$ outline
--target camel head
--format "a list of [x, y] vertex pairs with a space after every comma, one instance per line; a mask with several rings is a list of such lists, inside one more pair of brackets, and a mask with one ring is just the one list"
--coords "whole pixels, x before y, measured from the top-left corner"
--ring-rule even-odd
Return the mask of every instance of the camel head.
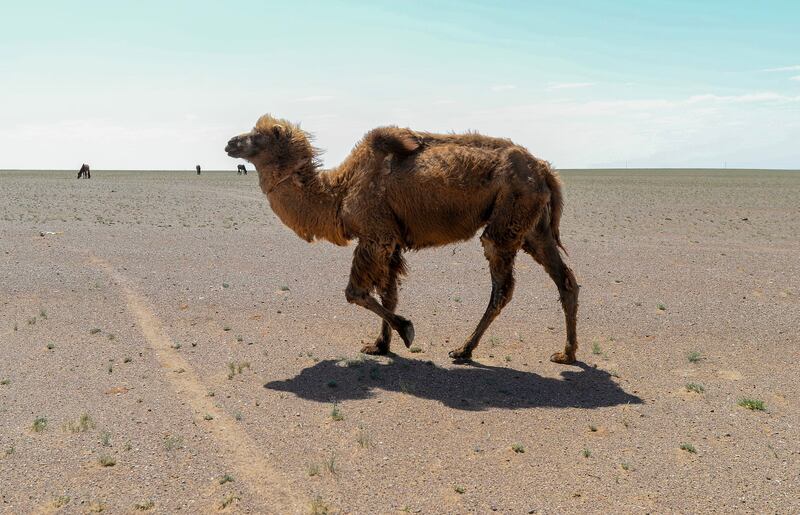
[[254, 128], [249, 132], [234, 137], [230, 139], [225, 149], [228, 155], [235, 158], [242, 158], [252, 163], [258, 168], [294, 170], [299, 166], [307, 162], [314, 162], [318, 152], [310, 143], [309, 135], [294, 124], [285, 120], [275, 118], [269, 115], [264, 115], [257, 122]]

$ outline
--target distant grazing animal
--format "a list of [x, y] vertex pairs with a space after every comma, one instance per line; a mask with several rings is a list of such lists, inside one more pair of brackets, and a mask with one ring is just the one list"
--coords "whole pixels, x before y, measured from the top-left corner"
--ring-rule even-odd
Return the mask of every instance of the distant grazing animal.
[[237, 166], [237, 171], [240, 176], [243, 172], [244, 175], [247, 175], [247, 170], [245, 166], [240, 164], [238, 165]]
[[91, 177], [90, 169], [89, 165], [84, 163], [79, 170], [77, 177], [79, 179], [83, 178], [90, 179]]
[[[476, 134], [435, 134], [394, 127], [381, 127], [368, 132], [339, 166], [327, 171], [320, 171], [319, 151], [310, 144], [308, 134], [292, 123], [266, 115], [260, 118], [252, 131], [232, 138], [225, 147], [229, 156], [249, 160], [257, 169], [260, 185], [279, 219], [307, 242], [320, 238], [342, 246], [357, 238], [346, 299], [373, 312], [383, 319], [379, 338], [361, 350], [368, 354], [387, 354], [394, 328], [408, 347], [414, 342], [413, 322], [395, 313], [399, 277], [407, 272], [402, 252], [467, 240], [484, 227], [480, 239], [489, 265], [492, 288], [489, 304], [476, 329], [464, 344], [448, 353], [456, 362], [469, 360], [482, 335], [512, 297], [514, 285], [513, 267], [516, 255], [521, 248], [543, 267], [557, 285], [566, 320], [566, 349], [551, 356], [552, 362], [571, 363], [576, 359], [577, 342], [576, 325], [579, 286], [571, 269], [562, 261], [559, 227], [563, 204], [560, 180], [549, 164], [509, 140]], [[379, 293], [382, 303], [373, 298], [372, 291]]]
[[198, 165], [196, 165], [196, 171], [197, 175], [201, 175], [201, 167], [198, 163]]

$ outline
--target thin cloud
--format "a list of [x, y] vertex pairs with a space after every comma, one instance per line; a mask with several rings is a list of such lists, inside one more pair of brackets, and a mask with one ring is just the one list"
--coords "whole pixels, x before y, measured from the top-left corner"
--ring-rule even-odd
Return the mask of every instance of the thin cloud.
[[799, 81], [800, 83], [800, 75], [796, 76], [794, 76], [790, 78], [790, 80], [795, 81]]
[[800, 65], [791, 65], [789, 66], [770, 68], [761, 70], [761, 71], [766, 72], [775, 72], [796, 71], [800, 71]]
[[800, 96], [789, 96], [771, 92], [758, 92], [739, 95], [726, 95], [722, 96], [713, 94], [707, 94], [691, 96], [687, 99], [686, 103], [693, 104], [705, 102], [728, 103], [743, 103], [766, 102], [796, 102], [800, 100]]
[[573, 89], [592, 87], [596, 84], [592, 82], [573, 82], [569, 83], [553, 83], [548, 86], [548, 90]]
[[326, 101], [331, 100], [336, 97], [329, 95], [313, 95], [311, 96], [303, 97], [295, 99], [294, 98], [294, 102], [322, 102]]
[[508, 84], [504, 84], [500, 85], [495, 85], [491, 87], [491, 90], [496, 92], [516, 89], [516, 85]]

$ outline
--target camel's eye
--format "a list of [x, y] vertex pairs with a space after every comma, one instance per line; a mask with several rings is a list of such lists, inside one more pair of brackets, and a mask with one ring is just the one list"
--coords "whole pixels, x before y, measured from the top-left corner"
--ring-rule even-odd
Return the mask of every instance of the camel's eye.
[[263, 149], [267, 147], [268, 143], [268, 138], [263, 134], [259, 133], [255, 133], [251, 138], [252, 143], [256, 148]]

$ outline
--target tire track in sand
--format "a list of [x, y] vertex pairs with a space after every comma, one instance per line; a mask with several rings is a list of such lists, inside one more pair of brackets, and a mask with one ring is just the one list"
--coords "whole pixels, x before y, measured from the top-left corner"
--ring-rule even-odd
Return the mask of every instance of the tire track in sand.
[[[215, 405], [207, 395], [208, 388], [203, 385], [197, 374], [187, 360], [173, 348], [173, 342], [164, 330], [162, 323], [149, 306], [146, 298], [137, 292], [128, 278], [118, 272], [106, 261], [92, 255], [89, 261], [117, 282], [122, 289], [129, 309], [162, 367], [169, 372], [164, 375], [176, 393], [184, 399], [195, 413], [197, 423], [203, 427], [207, 427], [223, 454], [228, 456], [231, 468], [253, 494], [258, 497], [257, 503], [264, 512], [284, 514], [305, 512], [307, 507], [293, 491], [280, 474], [267, 464], [267, 460], [258, 447], [229, 414]], [[214, 417], [213, 422], [207, 423], [201, 419], [207, 413]], [[182, 374], [172, 372], [182, 369]]]

